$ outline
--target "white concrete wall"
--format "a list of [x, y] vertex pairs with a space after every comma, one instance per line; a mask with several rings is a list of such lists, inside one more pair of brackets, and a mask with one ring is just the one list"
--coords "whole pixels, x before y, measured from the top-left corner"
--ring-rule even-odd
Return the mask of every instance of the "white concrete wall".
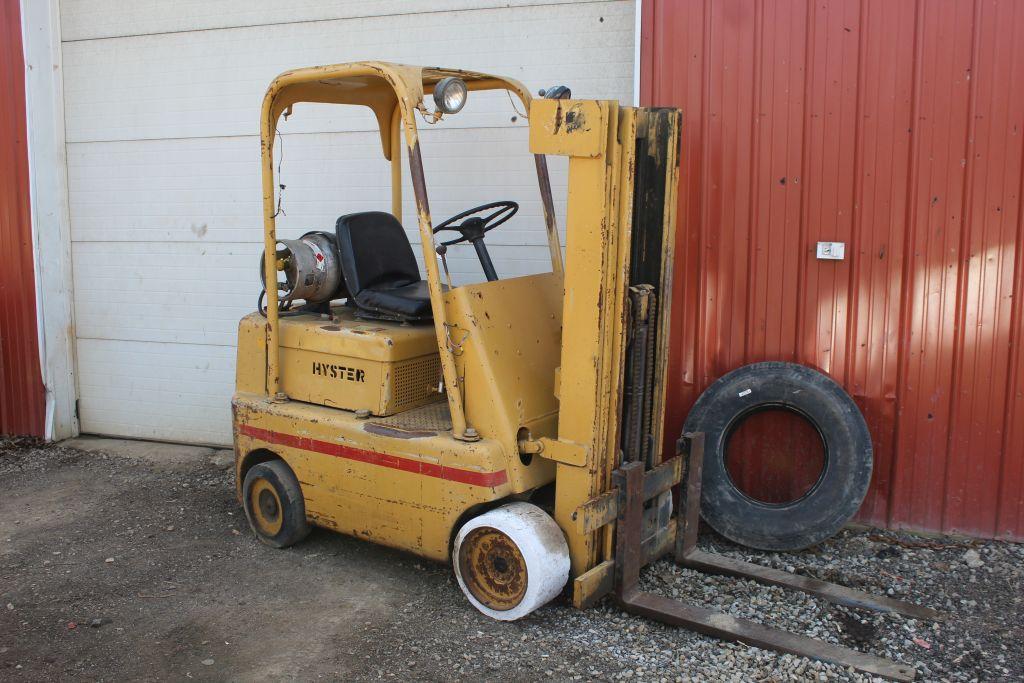
[[[266, 0], [184, 1], [64, 0], [60, 3], [75, 329], [81, 423], [84, 432], [167, 440], [222, 444], [230, 442], [230, 396], [233, 388], [235, 331], [238, 319], [253, 310], [259, 289], [257, 266], [262, 243], [258, 124], [262, 93], [275, 75], [289, 68], [366, 59], [469, 68], [516, 77], [532, 88], [568, 83], [577, 96], [633, 101], [634, 9], [632, 1], [547, 2], [468, 0], [366, 2], [310, 0], [297, 5]], [[421, 125], [423, 156], [434, 219], [489, 201], [512, 198], [523, 205], [518, 216], [487, 238], [500, 276], [511, 276], [549, 269], [541, 211], [525, 121], [515, 113], [504, 93], [472, 93], [465, 111], [435, 127]], [[366, 112], [319, 105], [299, 105], [281, 129], [284, 151], [280, 181], [286, 185], [278, 235], [289, 238], [311, 229], [330, 230], [341, 213], [390, 208], [389, 175], [372, 118]], [[456, 248], [448, 260], [458, 282], [483, 280], [472, 248]], [[405, 225], [419, 257], [411, 188], [406, 187]], [[565, 192], [565, 164], [556, 159], [552, 169], [556, 198]]]

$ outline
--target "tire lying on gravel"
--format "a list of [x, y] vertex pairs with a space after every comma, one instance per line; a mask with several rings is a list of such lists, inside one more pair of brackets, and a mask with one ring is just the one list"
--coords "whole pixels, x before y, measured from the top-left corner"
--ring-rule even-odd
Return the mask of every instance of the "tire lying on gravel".
[[[779, 362], [762, 362], [741, 367], [720, 378], [702, 394], [687, 417], [684, 432], [705, 432], [705, 447], [703, 465], [701, 512], [703, 519], [720, 534], [737, 543], [757, 549], [779, 551], [805, 548], [831, 537], [857, 512], [866, 494], [872, 471], [872, 447], [867, 425], [852, 398], [831, 378], [802, 365]], [[824, 449], [824, 466], [817, 482], [801, 498], [781, 504], [761, 502], [746, 495], [735, 485], [726, 468], [726, 447], [731, 435], [744, 419], [760, 410], [785, 409], [800, 415], [811, 423], [820, 435]]]

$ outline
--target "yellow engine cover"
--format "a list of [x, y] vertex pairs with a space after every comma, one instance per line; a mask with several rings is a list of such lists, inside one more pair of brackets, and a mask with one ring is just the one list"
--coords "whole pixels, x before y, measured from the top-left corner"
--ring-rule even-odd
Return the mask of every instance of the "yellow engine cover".
[[[413, 326], [383, 321], [364, 321], [355, 319], [349, 308], [336, 307], [331, 318], [311, 314], [283, 317], [280, 322], [281, 386], [290, 399], [347, 410], [368, 410], [372, 415], [386, 416], [442, 399], [438, 389], [441, 373], [435, 333], [432, 325]], [[265, 319], [257, 313], [242, 319], [239, 340], [239, 380], [241, 384], [245, 359], [258, 350], [246, 348], [246, 341], [263, 344], [263, 335], [257, 333], [265, 324]]]

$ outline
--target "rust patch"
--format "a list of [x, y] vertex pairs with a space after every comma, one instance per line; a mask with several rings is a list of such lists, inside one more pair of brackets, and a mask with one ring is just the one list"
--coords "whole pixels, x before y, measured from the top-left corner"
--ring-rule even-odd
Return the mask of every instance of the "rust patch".
[[584, 113], [582, 104], [574, 104], [565, 115], [564, 119], [567, 134], [571, 134], [582, 129], [588, 132], [589, 128], [585, 128], [586, 124], [586, 117]]
[[409, 150], [410, 173], [419, 213], [430, 222], [430, 214], [422, 162], [422, 158], [418, 138]]
[[384, 436], [406, 439], [422, 438], [436, 436], [438, 432], [426, 430], [408, 430], [389, 425], [371, 422], [363, 425], [363, 430], [369, 433]]
[[528, 587], [528, 573], [526, 563], [519, 549], [507, 535], [492, 527], [479, 527], [471, 532], [461, 544], [458, 561], [461, 575], [468, 588], [475, 598], [491, 609], [504, 610], [512, 609], [522, 601]]
[[552, 235], [557, 236], [554, 205], [548, 169], [545, 157], [539, 154], [535, 156], [535, 164], [537, 172], [544, 213], [545, 224], [550, 240]]
[[559, 101], [556, 107], [554, 126], [553, 133], [558, 134], [561, 128], [563, 121], [562, 103]]

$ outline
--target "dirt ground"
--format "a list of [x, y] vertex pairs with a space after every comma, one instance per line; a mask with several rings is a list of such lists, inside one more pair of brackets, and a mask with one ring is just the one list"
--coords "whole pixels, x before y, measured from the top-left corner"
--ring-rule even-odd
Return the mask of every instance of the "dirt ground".
[[[315, 679], [544, 680], [635, 678], [642, 680], [697, 680], [862, 679], [858, 675], [814, 662], [714, 640], [630, 617], [607, 603], [582, 613], [558, 602], [517, 623], [498, 623], [481, 616], [463, 599], [448, 568], [328, 532], [316, 531], [301, 545], [281, 552], [259, 544], [250, 533], [234, 494], [227, 454], [206, 449], [136, 454], [95, 451], [0, 440], [0, 677], [11, 681], [83, 680], [311, 680]], [[646, 586], [744, 615], [754, 609], [767, 622], [911, 662], [925, 680], [1024, 679], [1021, 546], [930, 539], [919, 545], [911, 537], [845, 530], [840, 538], [808, 553], [764, 555], [764, 564], [793, 565], [809, 574], [826, 570], [856, 584], [890, 590], [955, 614], [946, 625], [924, 625], [888, 615], [863, 617], [774, 589], [699, 575], [661, 563], [647, 569]], [[707, 534], [701, 544], [745, 557], [743, 551]], [[923, 561], [930, 567], [917, 579], [911, 573]]]

